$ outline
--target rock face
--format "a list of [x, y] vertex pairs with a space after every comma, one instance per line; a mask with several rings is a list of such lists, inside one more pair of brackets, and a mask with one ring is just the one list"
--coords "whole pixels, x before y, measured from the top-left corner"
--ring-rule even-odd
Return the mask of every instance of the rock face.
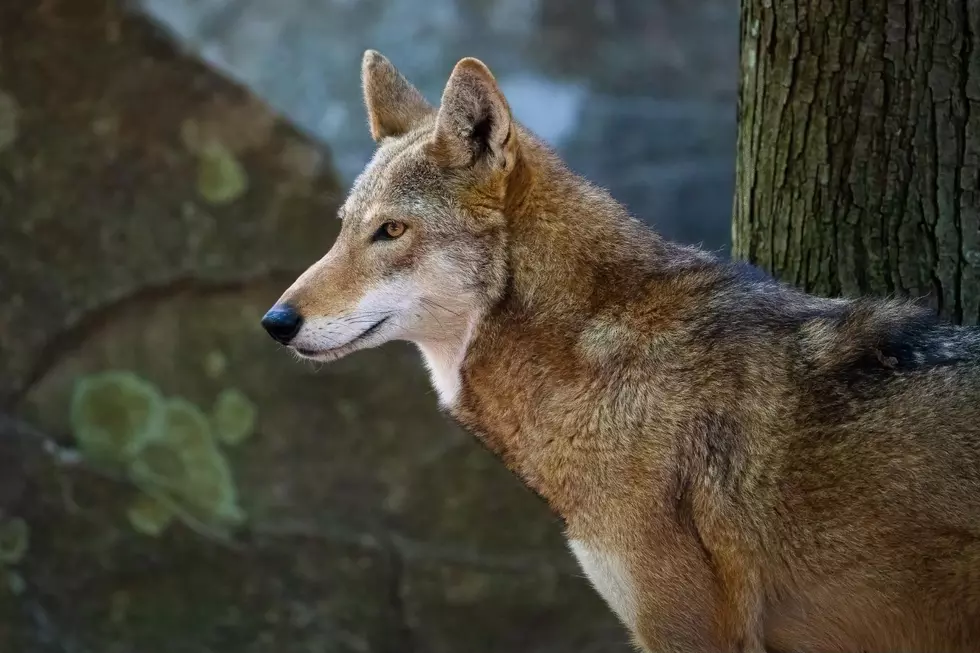
[[359, 85], [360, 57], [365, 47], [381, 50], [435, 104], [454, 64], [464, 56], [480, 57], [493, 69], [518, 119], [552, 144], [574, 168], [607, 188], [637, 215], [671, 238], [725, 250], [729, 243], [735, 155], [735, 109], [738, 57], [738, 3], [722, 0], [424, 0], [352, 1], [348, 0], [137, 0], [137, 4], [193, 51], [259, 93], [306, 130], [330, 144], [342, 182], [349, 183], [366, 162], [373, 147], [364, 124]]
[[93, 653], [248, 652], [533, 653], [628, 651], [625, 633], [587, 585], [566, 552], [556, 520], [503, 467], [440, 416], [415, 352], [397, 345], [359, 354], [318, 371], [296, 362], [261, 333], [257, 320], [295, 275], [324, 252], [337, 232], [333, 214], [343, 189], [328, 152], [286, 124], [256, 98], [170, 46], [170, 40], [111, 0], [5, 0], [0, 9], [0, 451], [0, 651]]

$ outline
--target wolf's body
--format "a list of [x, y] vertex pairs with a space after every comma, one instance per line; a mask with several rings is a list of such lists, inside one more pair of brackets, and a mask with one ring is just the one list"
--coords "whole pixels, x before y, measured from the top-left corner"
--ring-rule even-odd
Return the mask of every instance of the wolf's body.
[[654, 652], [980, 651], [980, 332], [942, 324], [912, 305], [888, 301], [815, 298], [770, 279], [755, 269], [665, 241], [631, 217], [610, 196], [569, 172], [551, 151], [515, 123], [489, 71], [475, 59], [459, 62], [437, 112], [379, 54], [365, 54], [364, 81], [371, 130], [380, 148], [343, 207], [344, 226], [334, 248], [290, 287], [266, 320], [269, 331], [307, 357], [327, 361], [394, 338], [416, 341], [428, 365], [443, 408], [476, 436], [565, 520], [571, 547], [593, 583], [643, 648]]

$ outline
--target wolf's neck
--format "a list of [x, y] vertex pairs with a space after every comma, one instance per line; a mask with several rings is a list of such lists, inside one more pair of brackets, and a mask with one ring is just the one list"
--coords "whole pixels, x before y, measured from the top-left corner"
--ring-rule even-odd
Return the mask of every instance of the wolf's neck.
[[632, 418], [622, 413], [622, 386], [646, 381], [625, 374], [621, 342], [633, 346], [649, 336], [629, 322], [628, 313], [657, 312], [660, 302], [655, 289], [685, 257], [698, 258], [698, 253], [668, 243], [626, 214], [625, 210], [604, 192], [571, 175], [544, 152], [540, 161], [532, 161], [520, 201], [511, 202], [509, 280], [498, 304], [478, 321], [467, 340], [455, 376], [450, 412], [565, 518], [583, 509], [599, 488], [609, 487], [612, 470], [630, 466], [633, 434], [626, 425]]
[[[528, 309], [534, 317], [556, 323], [581, 316], [581, 306], [597, 283], [597, 267], [609, 273], [616, 264], [628, 275], [637, 260], [654, 258], [663, 244], [659, 237], [628, 217], [625, 210], [604, 192], [569, 172], [560, 161], [545, 148], [528, 141], [528, 146], [511, 177], [505, 203], [511, 241], [508, 285], [496, 290], [500, 300], [495, 312]], [[462, 383], [460, 372], [470, 346], [487, 315], [469, 315], [438, 341], [416, 343], [422, 354], [441, 407], [452, 410]]]
[[568, 170], [561, 161], [545, 148], [531, 144], [527, 149], [507, 203], [510, 241], [509, 270], [511, 283], [503, 300], [518, 304], [533, 316], [555, 320], [566, 318], [577, 320], [595, 304], [619, 301], [622, 289], [639, 285], [649, 276], [674, 265], [675, 259], [691, 255], [693, 251], [667, 241], [629, 214], [627, 210], [606, 192]]

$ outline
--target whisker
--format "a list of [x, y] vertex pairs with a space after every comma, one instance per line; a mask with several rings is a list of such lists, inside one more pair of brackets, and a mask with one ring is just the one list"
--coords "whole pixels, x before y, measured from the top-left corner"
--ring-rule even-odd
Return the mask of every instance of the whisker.
[[436, 320], [440, 327], [443, 328], [444, 326], [440, 318], [432, 312], [432, 311], [423, 301], [422, 307], [432, 318]]
[[442, 310], [456, 317], [462, 317], [462, 315], [429, 298], [423, 298], [420, 300], [424, 303], [429, 303]]

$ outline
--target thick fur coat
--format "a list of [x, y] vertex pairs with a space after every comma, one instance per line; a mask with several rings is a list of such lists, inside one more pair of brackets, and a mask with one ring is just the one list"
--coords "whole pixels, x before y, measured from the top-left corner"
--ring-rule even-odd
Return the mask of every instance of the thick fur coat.
[[379, 148], [340, 211], [344, 224], [335, 246], [288, 289], [264, 321], [271, 334], [303, 356], [324, 362], [398, 338], [418, 344], [444, 409], [480, 440], [564, 519], [571, 547], [594, 585], [643, 649], [653, 652], [980, 652], [980, 332], [939, 322], [914, 304], [874, 299], [826, 299], [807, 295], [744, 265], [666, 241], [632, 217], [605, 192], [569, 171], [549, 149], [515, 121], [490, 71], [479, 61], [464, 58], [452, 72], [439, 108], [432, 107], [379, 53], [367, 52], [362, 75], [370, 128]]

